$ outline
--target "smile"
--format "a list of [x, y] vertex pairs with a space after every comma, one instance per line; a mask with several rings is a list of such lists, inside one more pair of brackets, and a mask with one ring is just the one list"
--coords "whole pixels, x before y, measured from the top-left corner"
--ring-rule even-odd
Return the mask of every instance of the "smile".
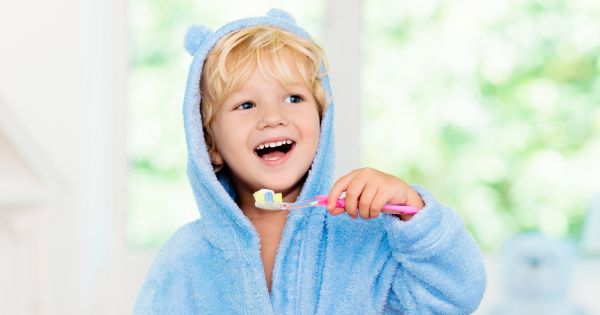
[[255, 154], [264, 162], [269, 165], [274, 165], [283, 163], [291, 154], [289, 154], [294, 148], [296, 143], [292, 140], [286, 139], [288, 140], [282, 140], [263, 143], [257, 146], [254, 150]]

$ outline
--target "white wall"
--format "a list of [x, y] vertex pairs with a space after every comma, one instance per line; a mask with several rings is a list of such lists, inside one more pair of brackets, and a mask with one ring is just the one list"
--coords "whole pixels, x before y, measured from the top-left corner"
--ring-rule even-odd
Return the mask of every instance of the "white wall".
[[[6, 202], [0, 205], [0, 217], [4, 239], [0, 254], [3, 261], [13, 262], [5, 272], [10, 274], [13, 281], [0, 281], [0, 288], [9, 295], [3, 295], [1, 307], [9, 314], [46, 314], [53, 310], [57, 313], [74, 314], [79, 308], [79, 299], [70, 299], [81, 297], [78, 275], [82, 272], [78, 253], [81, 249], [79, 223], [82, 213], [78, 211], [82, 189], [81, 180], [85, 172], [82, 146], [85, 142], [85, 121], [80, 120], [85, 114], [85, 58], [85, 27], [82, 2], [65, 0], [52, 2], [3, 2], [0, 6], [0, 39], [1, 43], [0, 74], [0, 106], [4, 121], [2, 149], [5, 158], [20, 161], [20, 173], [28, 173], [33, 182], [42, 187], [56, 188], [56, 193], [41, 200], [33, 200], [27, 197], [21, 198], [17, 204]], [[10, 184], [15, 178], [2, 175], [1, 182]], [[21, 143], [26, 140], [28, 145], [24, 148]], [[3, 168], [13, 168], [4, 163]]]
[[352, 170], [362, 166], [360, 147], [361, 94], [360, 89], [361, 43], [363, 12], [363, 0], [329, 0], [325, 18], [323, 22], [324, 34], [324, 44], [330, 67], [331, 86], [334, 95], [335, 109], [334, 117], [336, 157], [334, 178], [338, 178]]
[[[132, 298], [122, 292], [139, 283], [120, 278], [129, 268], [127, 262], [131, 260], [122, 241], [124, 216], [124, 125], [126, 106], [124, 102], [127, 64], [126, 59], [126, 45], [125, 2], [93, 0], [86, 1], [61, 0], [57, 1], [3, 1], [0, 5], [0, 164], [0, 187], [11, 187], [10, 193], [0, 194], [0, 303], [0, 314], [128, 314]], [[141, 269], [146, 269], [147, 257], [140, 264]], [[15, 187], [14, 182], [26, 183]]]

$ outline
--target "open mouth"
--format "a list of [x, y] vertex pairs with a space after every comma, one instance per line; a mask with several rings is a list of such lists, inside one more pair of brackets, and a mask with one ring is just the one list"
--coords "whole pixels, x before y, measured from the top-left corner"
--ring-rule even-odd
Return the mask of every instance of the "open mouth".
[[266, 161], [276, 161], [281, 159], [286, 156], [286, 154], [292, 150], [295, 144], [294, 140], [283, 140], [279, 141], [272, 142], [264, 143], [258, 146], [254, 149], [255, 153], [262, 159]]

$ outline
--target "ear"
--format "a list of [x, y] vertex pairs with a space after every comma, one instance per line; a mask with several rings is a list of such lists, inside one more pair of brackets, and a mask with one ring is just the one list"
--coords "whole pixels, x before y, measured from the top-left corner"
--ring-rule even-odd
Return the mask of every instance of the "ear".
[[215, 166], [215, 171], [217, 171], [221, 169], [224, 163], [222, 156], [215, 147], [214, 149], [209, 152], [210, 159], [212, 164], [214, 168]]
[[186, 50], [189, 54], [193, 56], [198, 49], [203, 43], [206, 39], [208, 37], [213, 33], [210, 28], [200, 25], [191, 25], [187, 30], [184, 40], [184, 45]]

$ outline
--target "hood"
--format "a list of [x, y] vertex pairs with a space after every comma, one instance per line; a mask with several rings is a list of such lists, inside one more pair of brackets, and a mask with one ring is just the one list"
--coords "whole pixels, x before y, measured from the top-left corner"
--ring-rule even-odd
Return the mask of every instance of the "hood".
[[[272, 9], [265, 16], [248, 18], [231, 22], [214, 32], [203, 26], [193, 26], [189, 28], [185, 38], [185, 48], [193, 57], [189, 70], [183, 108], [184, 123], [188, 156], [188, 164], [187, 173], [202, 220], [209, 225], [222, 227], [226, 225], [239, 228], [248, 232], [254, 231], [253, 226], [235, 202], [236, 194], [233, 186], [226, 176], [214, 174], [204, 139], [199, 105], [201, 100], [200, 85], [200, 78], [204, 61], [217, 42], [223, 37], [232, 32], [243, 28], [255, 26], [268, 25], [277, 27], [305, 38], [310, 38], [309, 34], [295, 23], [293, 17], [284, 11], [277, 9]], [[326, 92], [326, 109], [321, 121], [320, 137], [317, 151], [305, 182], [301, 190], [298, 200], [310, 198], [318, 194], [327, 194], [332, 182], [334, 154], [333, 131], [333, 105], [328, 76], [322, 79], [323, 88]], [[324, 207], [316, 207], [291, 212], [287, 219], [297, 221], [315, 212], [325, 212]]]

